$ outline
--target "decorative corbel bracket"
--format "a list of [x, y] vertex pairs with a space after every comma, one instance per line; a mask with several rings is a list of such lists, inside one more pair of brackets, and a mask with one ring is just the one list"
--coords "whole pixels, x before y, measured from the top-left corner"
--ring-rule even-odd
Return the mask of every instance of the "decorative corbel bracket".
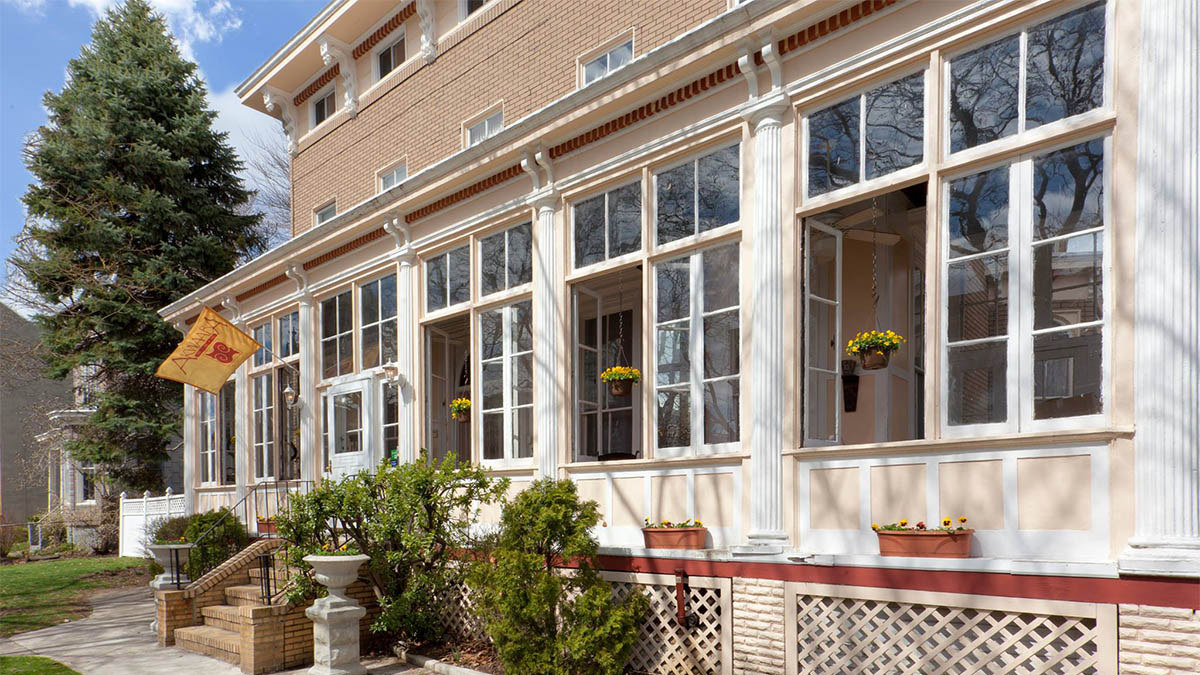
[[232, 315], [230, 322], [236, 325], [240, 325], [242, 322], [242, 316], [240, 306], [234, 297], [230, 295], [222, 296], [221, 305], [230, 311]]
[[533, 183], [533, 192], [538, 192], [541, 188], [541, 176], [535, 164], [535, 160], [534, 153], [528, 150], [523, 153], [520, 165], [525, 172], [530, 176]]
[[343, 108], [353, 117], [357, 116], [358, 102], [357, 73], [351, 47], [338, 39], [326, 35], [321, 37], [318, 42], [322, 59], [326, 67], [330, 67], [336, 62], [339, 66], [339, 76], [342, 82], [343, 90]]
[[757, 99], [759, 95], [759, 87], [757, 69], [754, 59], [753, 51], [747, 46], [741, 46], [739, 49], [738, 65], [741, 73], [747, 84], [748, 92], [748, 100], [752, 101]]
[[777, 42], [773, 30], [763, 42], [761, 49], [763, 59], [768, 68], [771, 80], [771, 91], [776, 92], [782, 89], [782, 66], [777, 47]]
[[555, 180], [553, 166], [549, 153], [540, 146], [534, 156], [536, 161], [542, 168], [545, 172], [546, 176], [546, 186], [552, 189], [554, 188]]
[[426, 63], [431, 65], [437, 56], [437, 39], [435, 31], [435, 18], [433, 5], [431, 0], [416, 0], [416, 10], [421, 30], [421, 53]]
[[309, 281], [308, 276], [301, 265], [293, 264], [289, 264], [284, 274], [296, 284], [296, 292], [297, 296], [304, 297], [309, 294]]
[[263, 87], [263, 94], [264, 105], [268, 113], [274, 114], [277, 108], [285, 134], [289, 153], [294, 156], [297, 151], [296, 119], [294, 106], [288, 96], [283, 92], [272, 87]]
[[385, 219], [383, 226], [384, 231], [393, 238], [396, 247], [391, 256], [401, 262], [411, 263], [413, 259], [413, 254], [411, 242], [411, 230], [404, 222], [402, 215], [398, 214], [394, 217]]

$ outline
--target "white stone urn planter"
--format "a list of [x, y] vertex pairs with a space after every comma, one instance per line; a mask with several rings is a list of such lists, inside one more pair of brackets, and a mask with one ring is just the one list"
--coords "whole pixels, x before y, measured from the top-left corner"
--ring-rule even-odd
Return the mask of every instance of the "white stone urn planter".
[[187, 563], [194, 544], [190, 543], [182, 544], [152, 544], [148, 547], [156, 563], [163, 568], [164, 572], [155, 577], [150, 583], [151, 587], [157, 590], [172, 590], [184, 588], [190, 583], [186, 570]]
[[366, 611], [357, 601], [346, 596], [346, 588], [357, 579], [360, 566], [370, 558], [366, 554], [333, 556], [329, 555], [307, 555], [302, 559], [311, 565], [317, 582], [327, 587], [328, 593], [327, 597], [317, 599], [304, 613], [313, 620], [314, 664], [308, 672], [312, 675], [361, 675], [368, 672], [360, 660], [359, 623]]

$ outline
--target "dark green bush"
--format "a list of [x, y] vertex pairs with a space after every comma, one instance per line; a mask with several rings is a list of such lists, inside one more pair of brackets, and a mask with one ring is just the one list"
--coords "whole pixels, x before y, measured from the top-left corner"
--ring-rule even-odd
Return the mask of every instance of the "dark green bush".
[[[611, 584], [600, 577], [597, 568], [598, 543], [590, 533], [600, 520], [596, 502], [580, 501], [573, 481], [538, 480], [505, 506], [495, 550], [474, 566], [470, 579], [490, 635], [508, 675], [617, 675], [623, 672], [650, 602], [637, 589], [621, 600], [613, 596]], [[569, 560], [578, 568], [569, 572], [560, 568]]]
[[[191, 551], [187, 567], [190, 578], [196, 579], [217, 566], [247, 546], [249, 542], [249, 536], [245, 525], [225, 507], [218, 510], [192, 515], [184, 531], [184, 536], [188, 542], [198, 542], [195, 548]], [[208, 532], [215, 524], [217, 528]], [[207, 537], [200, 539], [208, 531]]]
[[176, 542], [186, 536], [186, 531], [191, 521], [192, 516], [176, 516], [176, 517], [160, 519], [155, 525], [151, 536], [152, 540], [150, 543], [165, 543]]

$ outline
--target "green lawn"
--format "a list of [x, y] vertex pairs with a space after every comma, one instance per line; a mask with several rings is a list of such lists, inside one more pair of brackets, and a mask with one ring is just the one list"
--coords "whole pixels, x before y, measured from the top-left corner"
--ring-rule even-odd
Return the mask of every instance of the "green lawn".
[[6, 675], [79, 675], [77, 672], [49, 658], [33, 656], [0, 656], [0, 671]]
[[82, 557], [48, 561], [33, 562], [0, 566], [0, 636], [7, 636], [60, 623], [67, 620], [85, 616], [91, 611], [87, 599], [90, 592], [101, 589], [148, 583], [147, 560], [135, 558], [98, 557]]

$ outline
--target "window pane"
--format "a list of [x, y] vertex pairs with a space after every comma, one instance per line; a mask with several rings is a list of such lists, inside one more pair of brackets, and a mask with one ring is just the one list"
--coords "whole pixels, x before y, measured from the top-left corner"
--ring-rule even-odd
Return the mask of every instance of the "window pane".
[[739, 273], [738, 246], [735, 244], [706, 250], [702, 253], [702, 259], [704, 278], [704, 311], [706, 312], [737, 305], [739, 301], [738, 289]]
[[389, 48], [379, 53], [378, 58], [378, 70], [381, 78], [392, 70], [392, 50]]
[[481, 379], [484, 410], [491, 410], [503, 408], [503, 362], [490, 362], [482, 364]]
[[482, 239], [480, 244], [481, 294], [486, 295], [505, 289], [505, 233], [501, 232]]
[[395, 361], [397, 357], [397, 324], [395, 318], [384, 321], [381, 325], [381, 359], [383, 363], [391, 363]]
[[513, 417], [514, 432], [513, 441], [513, 457], [518, 458], [527, 458], [532, 457], [532, 438], [533, 428], [531, 408], [525, 407], [515, 411]]
[[608, 257], [614, 257], [641, 250], [641, 183], [634, 183], [609, 192], [607, 197], [608, 221]]
[[337, 296], [338, 304], [338, 333], [347, 333], [351, 331], [353, 327], [352, 302], [351, 292], [347, 291]]
[[950, 258], [1007, 247], [1008, 240], [1009, 167], [1005, 166], [951, 181], [949, 191], [949, 242]]
[[587, 63], [584, 67], [584, 83], [587, 84], [605, 75], [607, 71], [607, 55], [603, 55]]
[[807, 369], [807, 399], [805, 403], [806, 421], [806, 437], [813, 440], [836, 441], [836, 418], [837, 392], [835, 387], [840, 386], [839, 376]]
[[951, 60], [950, 124], [951, 152], [977, 146], [1015, 133], [1018, 119], [1019, 35], [1013, 35], [959, 56]]
[[705, 231], [739, 220], [740, 202], [739, 170], [740, 155], [740, 146], [735, 145], [698, 159], [698, 184], [699, 230]]
[[1034, 336], [1034, 418], [1039, 419], [1067, 417], [1100, 413], [1102, 409], [1102, 341], [1101, 328], [1096, 327], [1060, 331]]
[[703, 317], [704, 341], [703, 345], [704, 355], [704, 378], [732, 375], [736, 375], [739, 371], [739, 327], [737, 309]]
[[1103, 226], [1103, 164], [1104, 142], [1101, 138], [1045, 155], [1034, 160], [1034, 195], [1035, 240]]
[[336, 302], [336, 298], [331, 298], [321, 302], [322, 332], [322, 337], [327, 338], [336, 335], [337, 331]]
[[507, 232], [507, 288], [512, 288], [532, 281], [532, 241], [531, 222], [510, 228]]
[[337, 395], [334, 399], [335, 430], [334, 452], [338, 454], [358, 451], [362, 449], [359, 440], [359, 431], [361, 427], [361, 393], [357, 392], [347, 394]]
[[353, 368], [352, 340], [347, 336], [337, 338], [338, 346], [338, 374], [344, 374], [352, 372]]
[[866, 177], [869, 179], [920, 163], [923, 157], [924, 73], [918, 73], [866, 93]]
[[666, 391], [660, 390], [657, 395], [658, 417], [658, 442], [657, 447], [686, 447], [691, 445], [690, 414], [690, 394], [685, 390], [672, 390]]
[[373, 325], [362, 330], [362, 368], [370, 368], [380, 365], [379, 325]]
[[504, 444], [503, 439], [504, 417], [503, 413], [489, 413], [483, 415], [483, 459], [503, 459]]
[[657, 292], [657, 308], [656, 317], [659, 322], [668, 321], [690, 316], [690, 259], [686, 257], [662, 263], [656, 265]]
[[948, 419], [950, 425], [976, 424], [1002, 422], [1007, 419], [1006, 387], [1007, 367], [1007, 341], [1001, 341], [961, 347], [950, 347], [948, 351], [949, 370]]
[[633, 446], [633, 410], [620, 410], [603, 414], [606, 433], [603, 440], [605, 453], [635, 454], [636, 450]]
[[1008, 334], [1008, 264], [1007, 255], [987, 256], [949, 265], [947, 283], [949, 302], [947, 321], [948, 340], [954, 342]]
[[705, 383], [705, 400], [704, 423], [704, 442], [709, 444], [733, 442], [739, 440], [739, 382], [735, 379], [725, 381]]
[[593, 404], [597, 403], [598, 378], [597, 369], [597, 353], [590, 350], [579, 349], [580, 365], [579, 373], [580, 385], [579, 400]]
[[446, 262], [446, 255], [441, 255], [427, 260], [426, 267], [427, 299], [427, 310], [431, 311], [447, 307]]
[[838, 363], [838, 345], [834, 343], [837, 324], [837, 306], [811, 300], [809, 306], [807, 324], [803, 327], [807, 333], [807, 340], [809, 347], [808, 357], [811, 367], [832, 371], [837, 369]]
[[632, 42], [625, 42], [609, 52], [609, 71], [614, 70], [623, 66], [632, 60], [633, 51]]
[[686, 383], [690, 378], [690, 337], [688, 322], [685, 321], [658, 327], [656, 338], [657, 365], [656, 370], [656, 380], [659, 385]]
[[490, 310], [479, 313], [481, 349], [481, 360], [488, 360], [501, 357], [503, 353], [503, 333], [502, 310]]
[[808, 195], [813, 196], [859, 182], [859, 149], [860, 103], [858, 96], [810, 115], [808, 122], [809, 139], [808, 158]]
[[604, 196], [601, 195], [575, 204], [573, 212], [574, 224], [575, 267], [581, 267], [604, 260]]
[[807, 256], [810, 266], [808, 273], [808, 293], [829, 300], [836, 300], [838, 276], [839, 270], [837, 266], [837, 248], [838, 242], [835, 236], [814, 228], [809, 228], [808, 244], [810, 248]]
[[1031, 128], [1100, 107], [1103, 101], [1105, 22], [1105, 4], [1100, 2], [1038, 25], [1029, 30], [1027, 43], [1026, 127]]
[[376, 323], [379, 319], [379, 285], [377, 281], [362, 285], [360, 296], [360, 306], [361, 322], [364, 324]]
[[[397, 383], [389, 382], [384, 384], [383, 388], [384, 400], [383, 404], [384, 412], [384, 425], [394, 425], [399, 423], [399, 387]], [[388, 446], [389, 449], [395, 446]]]
[[337, 341], [335, 337], [322, 341], [322, 374], [323, 378], [327, 378], [334, 377], [338, 374], [337, 369]]
[[463, 246], [448, 252], [448, 266], [449, 270], [448, 287], [450, 305], [470, 301], [470, 281], [471, 277], [470, 262], [470, 246]]
[[1033, 249], [1034, 330], [1094, 321], [1102, 318], [1102, 236], [1098, 233], [1037, 245]]
[[656, 196], [657, 241], [663, 244], [695, 233], [695, 207], [694, 202], [695, 180], [695, 165], [690, 162], [681, 166], [656, 174]]
[[512, 351], [516, 352], [529, 351], [533, 348], [532, 340], [531, 301], [522, 301], [511, 306], [512, 319], [511, 336], [513, 344]]
[[380, 281], [380, 314], [381, 318], [390, 318], [395, 316], [397, 311], [396, 288], [396, 275], [392, 274], [384, 277]]
[[513, 387], [512, 400], [515, 405], [526, 405], [532, 403], [532, 373], [533, 359], [532, 354], [525, 354], [513, 358]]
[[580, 420], [581, 426], [580, 435], [580, 456], [595, 457], [597, 454], [597, 425], [599, 420], [599, 416], [596, 412], [591, 414], [581, 415]]

